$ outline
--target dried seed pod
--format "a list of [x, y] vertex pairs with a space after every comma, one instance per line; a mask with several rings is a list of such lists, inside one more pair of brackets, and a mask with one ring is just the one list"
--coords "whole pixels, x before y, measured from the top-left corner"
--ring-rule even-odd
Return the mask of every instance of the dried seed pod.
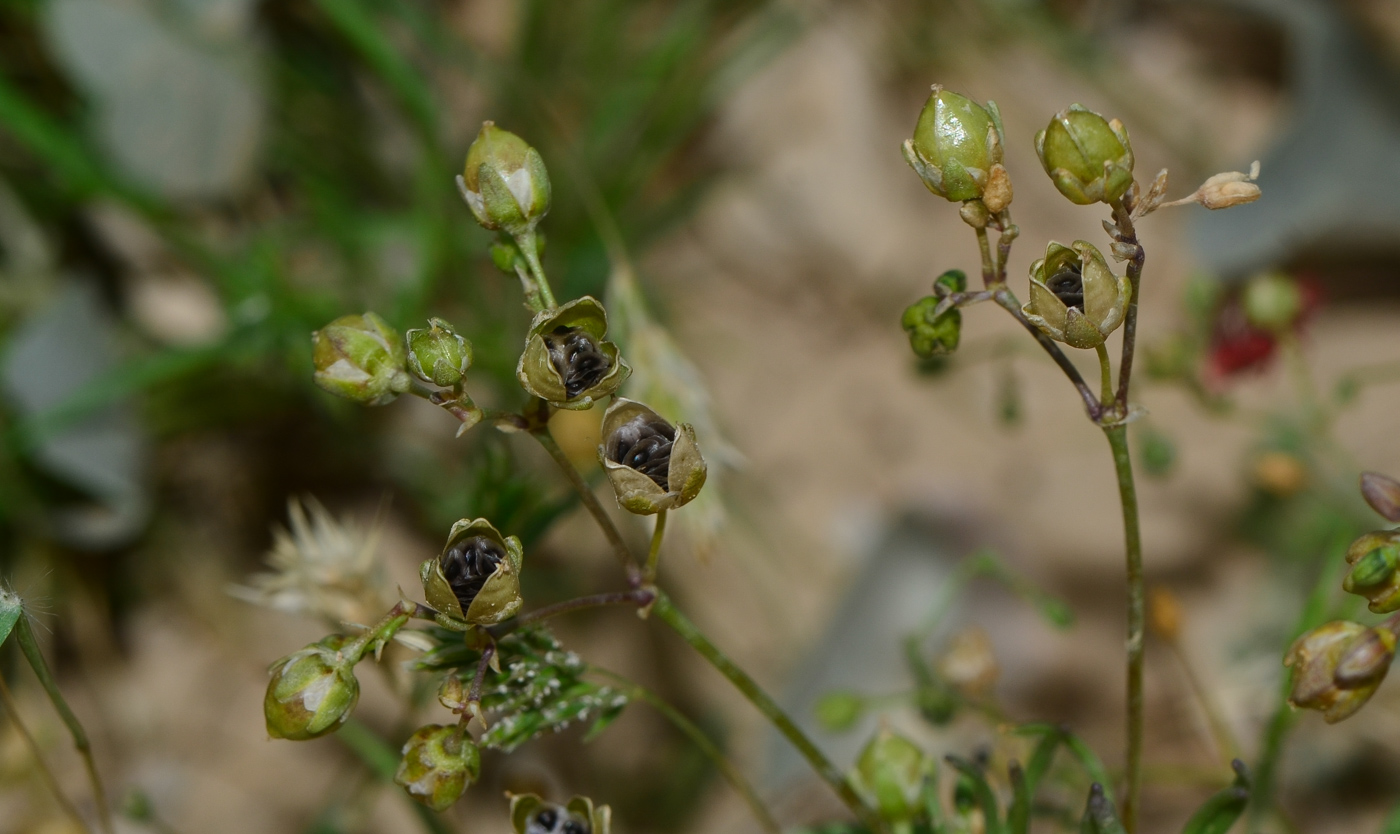
[[1103, 344], [1109, 334], [1122, 324], [1131, 295], [1131, 285], [1127, 278], [1113, 275], [1099, 250], [1087, 242], [1077, 241], [1069, 248], [1053, 241], [1048, 245], [1045, 257], [1032, 263], [1030, 299], [1021, 309], [1028, 319], [1051, 338], [1081, 349], [1094, 348]]
[[611, 809], [608, 805], [595, 806], [588, 797], [575, 796], [565, 805], [546, 802], [535, 794], [511, 795], [511, 819], [515, 834], [610, 834]]
[[693, 426], [683, 423], [674, 427], [646, 405], [618, 397], [604, 414], [601, 430], [602, 442], [598, 449], [599, 459], [614, 489], [619, 505], [635, 514], [652, 514], [684, 505], [695, 498], [705, 482], [707, 469], [697, 445]]
[[523, 561], [523, 551], [519, 539], [513, 536], [503, 537], [486, 519], [464, 520], [454, 523], [441, 555], [421, 563], [420, 577], [428, 603], [439, 612], [461, 622], [476, 625], [488, 625], [500, 622], [515, 615], [523, 603], [520, 593], [519, 576]]
[[429, 725], [419, 728], [402, 747], [402, 758], [394, 777], [394, 782], [404, 789], [416, 801], [439, 812], [451, 807], [480, 774], [480, 751], [462, 726], [458, 725]]
[[547, 401], [555, 407], [567, 409], [587, 409], [598, 399], [613, 393], [630, 374], [631, 369], [621, 358], [616, 344], [605, 340], [607, 321], [605, 309], [596, 299], [587, 296], [537, 314], [528, 335], [526, 345], [517, 368], [517, 378], [526, 391]]

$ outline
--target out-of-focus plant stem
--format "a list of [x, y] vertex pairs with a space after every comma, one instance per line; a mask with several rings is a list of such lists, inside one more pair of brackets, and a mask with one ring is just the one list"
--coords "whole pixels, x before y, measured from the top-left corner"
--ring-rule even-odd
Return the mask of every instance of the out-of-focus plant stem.
[[693, 743], [714, 765], [721, 774], [741, 796], [749, 807], [760, 826], [770, 834], [779, 834], [781, 827], [774, 818], [753, 786], [742, 773], [707, 736], [702, 729], [657, 693], [621, 675], [593, 666], [592, 670], [619, 683], [630, 699], [643, 701], [655, 709]]
[[690, 645], [718, 671], [788, 739], [814, 770], [833, 790], [867, 828], [880, 834], [889, 834], [885, 823], [862, 799], [843, 775], [767, 693], [703, 634], [700, 629], [675, 607], [665, 593], [658, 590], [652, 613]]
[[1126, 789], [1122, 812], [1123, 827], [1131, 834], [1136, 830], [1142, 779], [1141, 764], [1144, 723], [1143, 710], [1143, 670], [1144, 654], [1145, 598], [1139, 512], [1125, 425], [1118, 423], [1104, 428], [1114, 459], [1125, 531], [1125, 547], [1128, 596], [1127, 661], [1127, 726]]
[[36, 771], [64, 813], [68, 815], [83, 830], [87, 830], [87, 825], [75, 807], [63, 792], [54, 775], [43, 758], [41, 749], [19, 715], [18, 706], [4, 678], [0, 675], [0, 699], [13, 724], [28, 748], [35, 764]]
[[75, 746], [82, 758], [92, 787], [100, 827], [104, 834], [112, 834], [113, 826], [104, 786], [96, 767], [88, 737], [81, 723], [63, 697], [41, 652], [27, 617], [21, 615], [15, 626], [14, 635], [23, 653], [71, 735]]
[[549, 432], [548, 425], [531, 430], [532, 435], [552, 457], [606, 537], [619, 564], [623, 568], [632, 584], [640, 584], [640, 572], [620, 532], [592, 489]]

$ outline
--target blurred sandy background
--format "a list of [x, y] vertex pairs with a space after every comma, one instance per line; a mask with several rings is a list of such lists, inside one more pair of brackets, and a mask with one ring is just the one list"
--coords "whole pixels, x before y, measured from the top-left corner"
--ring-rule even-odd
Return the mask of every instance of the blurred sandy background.
[[[1055, 369], [999, 310], [980, 306], [965, 313], [964, 353], [940, 374], [919, 373], [897, 319], [944, 268], [976, 268], [976, 242], [951, 207], [927, 193], [897, 153], [933, 81], [1001, 106], [1020, 235], [1010, 262], [1013, 289], [1024, 295], [1027, 268], [1047, 240], [1104, 242], [1096, 210], [1070, 207], [1044, 177], [1029, 140], [1053, 111], [1075, 101], [1129, 123], [1140, 181], [1167, 167], [1178, 197], [1212, 173], [1263, 159], [1263, 200], [1307, 201], [1268, 160], [1300, 125], [1299, 19], [1284, 8], [1311, 3], [957, 3], [933, 13], [924, 3], [871, 1], [797, 6], [800, 30], [729, 90], [681, 156], [706, 170], [707, 187], [685, 217], [637, 247], [639, 274], [657, 314], [704, 376], [718, 424], [741, 457], [718, 481], [730, 516], [716, 539], [669, 545], [662, 578], [718, 642], [809, 720], [813, 681], [838, 680], [850, 658], [826, 651], [833, 629], [860, 635], [865, 616], [833, 625], [832, 613], [909, 607], [869, 623], [918, 619], [923, 598], [849, 599], [895, 546], [925, 553], [934, 582], [955, 559], [983, 544], [1073, 606], [1075, 628], [1057, 633], [1010, 595], [979, 584], [955, 618], [986, 629], [1002, 671], [995, 697], [1013, 719], [1067, 721], [1117, 767], [1122, 746], [1122, 534], [1108, 449]], [[153, 511], [132, 538], [113, 549], [76, 546], [10, 524], [3, 565], [8, 582], [40, 604], [39, 623], [115, 795], [142, 790], [171, 830], [183, 832], [397, 831], [417, 825], [397, 790], [375, 783], [333, 738], [300, 745], [266, 740], [260, 708], [267, 662], [325, 633], [317, 622], [251, 607], [225, 592], [258, 566], [288, 494], [316, 491], [334, 512], [383, 529], [379, 545], [395, 583], [414, 594], [416, 563], [439, 548], [437, 529], [391, 476], [356, 474], [355, 465], [278, 476], [279, 423], [242, 428], [236, 415], [189, 432], [164, 432], [144, 449]], [[1291, 414], [1299, 399], [1282, 362], [1229, 381], [1243, 417], [1214, 418], [1178, 387], [1141, 380], [1138, 399], [1177, 451], [1168, 476], [1140, 478], [1148, 577], [1178, 592], [1186, 612], [1182, 644], [1250, 759], [1277, 700], [1280, 644], [1307, 585], [1238, 530], [1260, 490], [1259, 455], [1272, 436], [1261, 413]], [[1320, 386], [1358, 364], [1400, 359], [1398, 211], [1367, 203], [1364, 241], [1343, 234], [1335, 205], [1317, 205], [1280, 250], [1236, 264], [1203, 226], [1227, 221], [1194, 206], [1160, 212], [1139, 226], [1147, 254], [1141, 331], [1148, 344], [1183, 324], [1187, 281], [1202, 271], [1228, 284], [1262, 268], [1305, 268], [1327, 296], [1302, 338]], [[455, 831], [506, 832], [504, 788], [533, 783], [623, 806], [620, 831], [756, 831], [728, 785], [697, 768], [666, 725], [637, 704], [599, 740], [581, 748], [576, 735], [536, 742], [509, 758], [487, 755], [484, 779], [448, 817]], [[668, 635], [622, 611], [559, 622], [557, 633], [584, 656], [664, 690], [721, 736], [787, 821], [809, 822], [837, 809], [820, 786], [798, 781], [754, 712]], [[1388, 686], [1364, 712], [1337, 728], [1305, 715], [1285, 760], [1283, 801], [1303, 832], [1377, 831], [1400, 786], [1400, 702]], [[122, 327], [158, 343], [187, 330], [196, 344], [231, 318], [206, 276], [152, 237], [147, 224], [99, 199], [81, 209], [119, 279], [101, 292]], [[1156, 640], [1148, 645], [1149, 777], [1144, 831], [1175, 831], [1223, 770], [1175, 658]], [[1358, 467], [1400, 474], [1399, 389], [1377, 385], [1337, 420], [1330, 460], [1301, 476], [1350, 483]], [[0, 731], [0, 832], [69, 830], [33, 777], [27, 751], [7, 722]], [[387, 472], [401, 450], [453, 455], [452, 422], [416, 400], [374, 414], [372, 451], [355, 457]], [[540, 563], [567, 588], [591, 589], [615, 583], [600, 536], [575, 512], [539, 542]], [[475, 0], [423, 8], [486, 53], [507, 54], [523, 11], [509, 0]], [[85, 798], [86, 786], [64, 734], [12, 651], [2, 667], [66, 788]], [[1357, 1], [1313, 8], [1362, 32], [1373, 57], [1393, 69], [1400, 50], [1400, 19], [1391, 3]], [[470, 75], [441, 67], [438, 82], [454, 161], [490, 105]], [[934, 729], [900, 706], [887, 719], [941, 754], [991, 743], [993, 729], [972, 715]], [[359, 718], [390, 735], [401, 716], [378, 677], [367, 672]], [[1400, 149], [1393, 88], [1372, 102], [1376, 148]], [[517, 316], [508, 280], [479, 263], [474, 279]], [[586, 416], [559, 428], [581, 450], [590, 446]], [[845, 766], [862, 738], [823, 735]], [[1229, 219], [1243, 246], [1254, 237], [1249, 206]], [[1335, 170], [1344, 179], [1369, 166], [1395, 171], [1394, 155]], [[546, 460], [521, 444], [520, 461], [547, 480]], [[965, 25], [971, 36], [921, 30], [925, 20]], [[219, 208], [204, 216], [205, 227], [248, 222]], [[1103, 45], [1076, 64], [1075, 37]], [[36, 166], [10, 164], [6, 177], [41, 176]], [[897, 665], [873, 689], [901, 686]], [[561, 172], [555, 200], [575, 201]], [[242, 32], [258, 37], [260, 7]], [[1020, 418], [1001, 419], [1011, 395]], [[459, 205], [452, 228], [471, 223]], [[1061, 28], [1037, 29], [1043, 13]]]

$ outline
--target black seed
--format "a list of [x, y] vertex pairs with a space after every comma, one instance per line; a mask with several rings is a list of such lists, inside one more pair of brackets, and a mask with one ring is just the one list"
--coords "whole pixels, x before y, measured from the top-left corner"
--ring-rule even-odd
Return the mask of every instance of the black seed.
[[1072, 307], [1084, 312], [1084, 299], [1083, 280], [1080, 266], [1077, 262], [1068, 265], [1046, 282], [1046, 287], [1068, 307]]
[[551, 363], [562, 379], [569, 399], [594, 386], [607, 374], [612, 365], [611, 360], [603, 353], [590, 335], [579, 328], [569, 328], [561, 326], [543, 337]]
[[440, 557], [443, 572], [459, 603], [465, 612], [506, 554], [500, 544], [484, 536], [472, 536], [457, 542]]
[[607, 456], [612, 461], [634, 469], [650, 478], [662, 489], [669, 491], [668, 477], [670, 457], [675, 438], [675, 429], [663, 420], [638, 415], [613, 432], [607, 442]]

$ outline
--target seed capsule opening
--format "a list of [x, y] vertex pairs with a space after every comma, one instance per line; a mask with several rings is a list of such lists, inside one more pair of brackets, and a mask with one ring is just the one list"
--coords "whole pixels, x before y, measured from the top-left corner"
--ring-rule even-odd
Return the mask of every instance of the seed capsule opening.
[[579, 820], [558, 806], [545, 806], [532, 815], [526, 827], [525, 834], [591, 834], [591, 826], [587, 823]]
[[563, 380], [567, 396], [571, 399], [600, 382], [612, 366], [612, 362], [600, 349], [592, 337], [582, 329], [559, 326], [543, 337], [552, 364]]
[[638, 415], [617, 429], [608, 439], [607, 453], [610, 460], [633, 469], [647, 476], [662, 489], [669, 491], [669, 463], [676, 435], [675, 428], [661, 419], [650, 419], [644, 415]]
[[441, 557], [443, 573], [464, 612], [468, 609], [506, 554], [500, 544], [485, 536], [472, 536], [455, 543]]
[[1082, 271], [1082, 266], [1078, 263], [1072, 263], [1067, 265], [1047, 281], [1046, 287], [1068, 307], [1084, 311], [1084, 293]]

